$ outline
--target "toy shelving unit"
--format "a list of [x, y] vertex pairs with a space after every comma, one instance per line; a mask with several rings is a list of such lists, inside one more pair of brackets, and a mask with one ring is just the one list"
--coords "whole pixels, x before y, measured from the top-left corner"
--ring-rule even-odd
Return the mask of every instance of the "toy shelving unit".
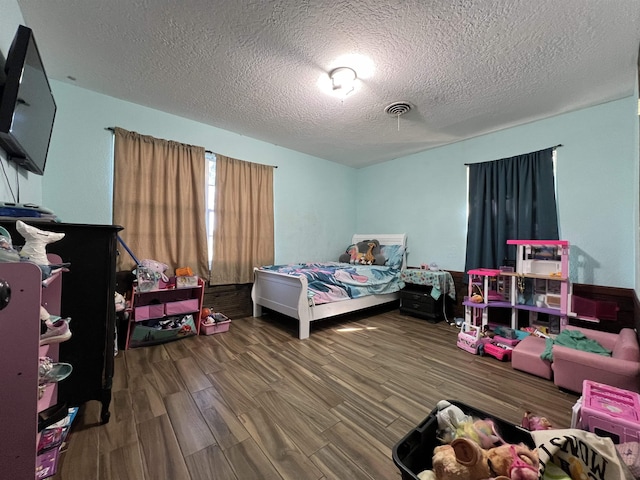
[[[40, 306], [44, 307], [50, 314], [59, 316], [61, 308], [62, 284], [62, 275], [59, 271], [43, 281], [40, 267], [33, 262], [0, 262], [0, 279], [8, 284], [10, 291], [7, 304], [0, 309], [0, 322], [10, 334], [0, 336], [0, 384], [4, 386], [0, 390], [0, 420], [2, 427], [0, 438], [0, 462], [3, 478], [12, 479], [42, 479], [53, 475], [59, 458], [59, 446], [40, 454], [36, 453], [42, 432], [38, 432], [39, 413], [58, 403], [58, 383], [47, 383], [39, 389], [39, 358], [47, 356], [57, 363], [60, 343], [40, 345]], [[58, 255], [48, 254], [49, 262], [60, 265], [61, 259]]]
[[[481, 268], [468, 271], [469, 279], [468, 296], [463, 303], [465, 307], [465, 321], [471, 325], [483, 327], [487, 325], [489, 313], [489, 307], [511, 308], [512, 306], [509, 296], [504, 295], [511, 289], [504, 286], [511, 284], [511, 278], [505, 278], [503, 270], [493, 269]], [[474, 297], [479, 299], [479, 301], [472, 301]]]
[[518, 310], [524, 310], [529, 312], [529, 326], [536, 326], [545, 323], [540, 321], [542, 314], [546, 315], [549, 319], [554, 318], [558, 321], [554, 327], [551, 320], [547, 321], [551, 333], [559, 333], [568, 323], [568, 317], [571, 305], [572, 287], [569, 278], [569, 261], [570, 245], [568, 241], [562, 240], [508, 240], [507, 244], [517, 246], [516, 271], [512, 276], [511, 299], [514, 308], [512, 312], [512, 323], [517, 326]]
[[[515, 246], [517, 251], [515, 271], [509, 268], [493, 269], [476, 269], [468, 271], [469, 277], [469, 287], [468, 296], [463, 302], [465, 309], [465, 322], [471, 325], [484, 327], [489, 323], [490, 309], [495, 308], [511, 308], [510, 327], [516, 331], [519, 327], [519, 313], [524, 310], [529, 312], [528, 326], [546, 325], [554, 333], [558, 333], [567, 324], [571, 302], [572, 290], [569, 278], [569, 242], [564, 240], [508, 240], [506, 244]], [[476, 301], [471, 301], [477, 294]]]

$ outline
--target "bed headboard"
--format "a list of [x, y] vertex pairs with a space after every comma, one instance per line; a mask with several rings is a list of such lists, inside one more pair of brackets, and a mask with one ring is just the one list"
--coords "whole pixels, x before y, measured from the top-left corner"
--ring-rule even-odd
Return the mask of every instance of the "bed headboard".
[[402, 233], [403, 234], [354, 234], [352, 238], [352, 244], [371, 239], [377, 239], [381, 245], [396, 245], [394, 244], [402, 245], [406, 247], [406, 234]]
[[380, 245], [400, 245], [404, 246], [404, 252], [403, 257], [402, 268], [405, 268], [406, 264], [406, 256], [407, 252], [406, 241], [406, 236], [405, 232], [400, 234], [354, 234], [352, 238], [352, 244], [356, 244], [356, 243], [371, 239], [377, 239], [380, 243]]

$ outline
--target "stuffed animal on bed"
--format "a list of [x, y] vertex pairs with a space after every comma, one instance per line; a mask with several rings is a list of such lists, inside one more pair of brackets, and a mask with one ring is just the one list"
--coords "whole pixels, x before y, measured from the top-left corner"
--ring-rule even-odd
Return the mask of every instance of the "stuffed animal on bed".
[[369, 265], [384, 265], [387, 259], [380, 252], [380, 245], [378, 240], [373, 239], [371, 240], [367, 240], [350, 245], [345, 252], [339, 258], [339, 262], [345, 263]]

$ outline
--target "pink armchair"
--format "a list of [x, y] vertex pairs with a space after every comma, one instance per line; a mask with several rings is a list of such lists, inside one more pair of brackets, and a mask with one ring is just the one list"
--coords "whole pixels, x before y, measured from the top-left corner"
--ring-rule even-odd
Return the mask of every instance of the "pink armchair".
[[640, 348], [635, 330], [628, 328], [624, 328], [617, 334], [570, 326], [565, 327], [580, 331], [606, 348], [612, 351], [612, 356], [608, 357], [593, 353], [581, 351], [558, 345], [554, 345], [552, 350], [553, 358], [552, 366], [554, 377], [554, 383], [559, 387], [578, 393], [582, 392], [582, 384], [585, 379], [636, 392], [640, 392]]

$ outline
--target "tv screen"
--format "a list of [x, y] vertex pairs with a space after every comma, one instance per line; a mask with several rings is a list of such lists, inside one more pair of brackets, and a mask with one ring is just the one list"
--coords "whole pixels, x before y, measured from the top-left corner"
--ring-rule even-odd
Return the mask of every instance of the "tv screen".
[[6, 80], [1, 92], [0, 103], [0, 148], [4, 149], [12, 160], [33, 173], [43, 175], [56, 111], [56, 106], [32, 30], [20, 24], [7, 55], [5, 66]]

